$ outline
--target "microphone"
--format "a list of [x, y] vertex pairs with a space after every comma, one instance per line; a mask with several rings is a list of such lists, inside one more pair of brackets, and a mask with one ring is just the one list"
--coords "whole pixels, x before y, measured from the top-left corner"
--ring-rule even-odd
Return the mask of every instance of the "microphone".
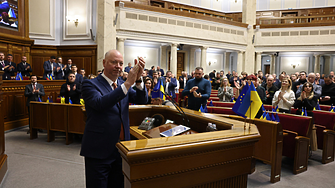
[[167, 94], [166, 92], [162, 92], [167, 99], [173, 104], [180, 114], [184, 115], [183, 116], [184, 125], [188, 125], [186, 126], [190, 127], [189, 122], [189, 120], [187, 116], [180, 106], [177, 104], [171, 96], [172, 95]]

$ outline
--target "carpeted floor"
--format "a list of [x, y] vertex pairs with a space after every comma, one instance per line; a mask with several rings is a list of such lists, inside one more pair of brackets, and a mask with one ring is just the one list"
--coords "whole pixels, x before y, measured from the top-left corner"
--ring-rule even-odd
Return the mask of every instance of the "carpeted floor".
[[[56, 133], [56, 138], [54, 142], [46, 142], [47, 138], [46, 133], [39, 133], [38, 139], [30, 140], [27, 133], [28, 127], [5, 133], [6, 143], [6, 153], [8, 156], [8, 166], [9, 170], [5, 179], [1, 186], [4, 188], [74, 188], [85, 187], [84, 160], [79, 154], [81, 144], [79, 139], [75, 140], [71, 145], [65, 145], [65, 134], [61, 133]], [[317, 150], [309, 160], [308, 171], [297, 175], [293, 174], [291, 168], [292, 160], [287, 158], [283, 157], [282, 166], [281, 181], [274, 184], [270, 183], [270, 166], [258, 161], [256, 165], [256, 170], [253, 174], [249, 175], [248, 182], [248, 187], [274, 187], [283, 188], [287, 187], [306, 188], [335, 188], [335, 162], [324, 165], [321, 162], [321, 150]]]

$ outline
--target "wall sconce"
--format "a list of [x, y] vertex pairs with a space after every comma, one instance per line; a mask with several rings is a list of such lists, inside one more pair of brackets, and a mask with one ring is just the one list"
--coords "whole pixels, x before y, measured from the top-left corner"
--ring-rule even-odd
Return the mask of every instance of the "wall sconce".
[[300, 62], [296, 63], [291, 63], [291, 65], [293, 68], [294, 70], [295, 68], [295, 67], [300, 65]]
[[208, 61], [208, 65], [210, 66], [216, 64], [217, 62], [217, 60], [216, 59], [212, 59]]
[[70, 21], [74, 22], [76, 27], [78, 26], [79, 20], [79, 16], [77, 15], [75, 15], [73, 19], [71, 16], [67, 16], [66, 19], [67, 17], [68, 22], [72, 22]]

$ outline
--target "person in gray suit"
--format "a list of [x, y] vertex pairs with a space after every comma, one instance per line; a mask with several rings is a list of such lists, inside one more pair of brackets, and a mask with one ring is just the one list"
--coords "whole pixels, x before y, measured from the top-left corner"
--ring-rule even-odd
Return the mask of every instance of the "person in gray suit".
[[55, 56], [51, 56], [49, 60], [44, 62], [43, 69], [44, 67], [44, 70], [43, 79], [47, 80], [47, 76], [49, 75], [50, 76], [54, 76], [54, 74], [56, 71], [57, 64], [55, 62], [56, 58]]
[[233, 89], [230, 85], [227, 78], [225, 78], [227, 77], [223, 78], [220, 86], [218, 89], [218, 96], [220, 101], [226, 102], [230, 102], [233, 96]]
[[[28, 114], [30, 114], [30, 101], [38, 101], [40, 97], [45, 95], [44, 88], [42, 84], [37, 83], [37, 76], [35, 75], [30, 75], [31, 83], [25, 86], [25, 95], [27, 98], [26, 106], [28, 107]], [[30, 126], [30, 118], [29, 120], [29, 128]], [[29, 131], [29, 129], [27, 133], [28, 135]]]

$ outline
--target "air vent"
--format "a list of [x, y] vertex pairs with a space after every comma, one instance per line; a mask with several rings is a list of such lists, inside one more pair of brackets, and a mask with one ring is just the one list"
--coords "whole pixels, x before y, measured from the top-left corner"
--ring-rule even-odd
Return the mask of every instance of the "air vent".
[[233, 34], [236, 34], [236, 30], [231, 30], [232, 35]]
[[290, 34], [290, 36], [298, 36], [299, 35], [299, 31], [291, 31]]
[[185, 22], [183, 21], [177, 21], [177, 25], [181, 26], [185, 26]]
[[330, 30], [330, 34], [335, 34], [335, 30]]
[[230, 33], [230, 29], [224, 29], [224, 33]]
[[300, 31], [300, 35], [303, 36], [304, 35], [308, 35], [309, 32], [307, 31]]
[[193, 27], [193, 23], [189, 22], [186, 22], [186, 26], [189, 27]]
[[159, 18], [159, 23], [167, 23], [167, 19], [165, 18]]
[[208, 30], [209, 28], [209, 26], [207, 25], [202, 25], [202, 29]]
[[156, 17], [149, 16], [149, 21], [153, 22], [157, 22], [158, 18]]
[[194, 28], [202, 29], [201, 28], [201, 24], [198, 24], [194, 23]]
[[289, 36], [289, 32], [281, 32], [281, 36]]
[[148, 16], [144, 15], [139, 15], [139, 20], [143, 20], [146, 21], [148, 20]]
[[280, 36], [280, 32], [272, 32], [272, 36]]
[[137, 19], [137, 14], [130, 13], [126, 13], [126, 18], [133, 19]]
[[262, 32], [262, 37], [266, 37], [271, 35], [271, 32]]
[[320, 35], [329, 35], [329, 30], [321, 30], [320, 33]]
[[310, 35], [319, 35], [319, 31], [310, 31]]
[[210, 30], [212, 31], [216, 31], [216, 27], [214, 26], [210, 26]]
[[176, 20], [169, 19], [168, 22], [168, 24], [175, 25], [176, 25]]
[[217, 31], [219, 32], [223, 32], [223, 28], [217, 27]]

